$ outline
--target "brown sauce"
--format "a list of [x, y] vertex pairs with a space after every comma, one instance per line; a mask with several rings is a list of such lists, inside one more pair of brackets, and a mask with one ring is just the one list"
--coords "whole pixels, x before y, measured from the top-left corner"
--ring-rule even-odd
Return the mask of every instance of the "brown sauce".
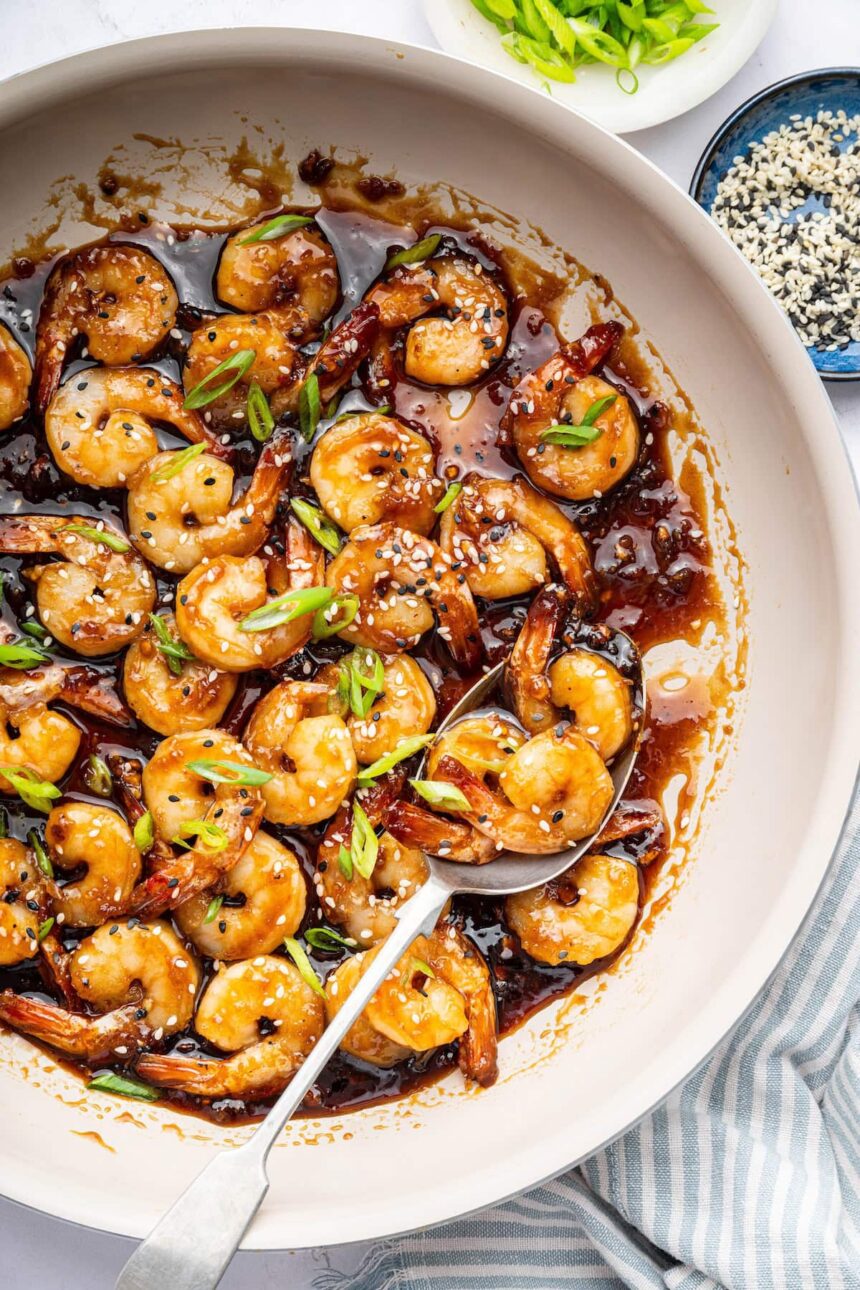
[[[641, 360], [626, 337], [603, 376], [631, 396], [642, 426], [642, 454], [630, 476], [607, 497], [562, 507], [577, 522], [591, 549], [600, 587], [599, 619], [630, 633], [643, 651], [656, 643], [679, 638], [696, 639], [699, 622], [721, 617], [720, 599], [697, 506], [671, 477], [667, 447], [671, 416], [650, 391]], [[386, 397], [400, 418], [427, 435], [438, 454], [438, 474], [451, 479], [472, 470], [507, 478], [519, 472], [515, 458], [497, 445], [497, 429], [513, 385], [557, 349], [558, 335], [551, 319], [565, 282], [487, 244], [475, 231], [423, 221], [416, 231], [443, 233], [445, 248], [459, 247], [505, 278], [513, 305], [511, 337], [503, 361], [467, 393], [468, 406], [454, 420], [446, 393], [410, 383], [401, 373]], [[481, 948], [492, 972], [503, 1036], [550, 1001], [568, 993], [605, 965], [548, 967], [532, 962], [503, 923], [501, 902], [462, 898], [454, 902], [454, 918]], [[207, 311], [225, 313], [213, 297], [213, 278], [225, 232], [151, 225], [142, 215], [107, 239], [144, 245], [158, 257], [172, 277], [180, 299], [179, 330], [148, 363], [177, 380], [189, 334]], [[37, 419], [27, 419], [6, 433], [0, 470], [0, 509], [100, 515], [124, 526], [125, 493], [81, 488], [57, 470]], [[381, 197], [402, 195], [381, 181], [358, 189], [365, 202], [345, 210], [342, 188], [317, 216], [335, 250], [341, 272], [342, 302], [332, 321], [343, 319], [379, 274], [389, 249], [415, 235], [367, 208]], [[305, 1103], [309, 1114], [343, 1110], [402, 1094], [439, 1076], [456, 1062], [455, 1045], [381, 1071], [341, 1054], [331, 1062]], [[627, 798], [659, 800], [669, 778], [684, 764], [712, 713], [707, 703], [667, 706], [661, 721], [650, 720]], [[151, 755], [160, 738], [142, 726], [122, 732], [58, 705], [85, 732], [78, 757], [62, 787], [70, 796], [89, 800], [81, 771], [89, 755], [116, 752], [143, 759]], [[52, 263], [19, 259], [0, 288], [0, 316], [31, 351], [43, 287]], [[304, 664], [336, 657], [345, 647], [331, 640], [294, 658], [273, 673], [245, 675], [223, 724], [238, 733], [257, 697], [286, 675], [301, 676]], [[478, 602], [487, 660], [494, 662], [509, 649], [528, 608], [528, 597], [502, 602]], [[440, 717], [465, 685], [442, 642], [430, 634], [416, 652], [440, 697]], [[0, 557], [4, 580], [3, 618], [15, 629], [32, 601], [18, 558]], [[606, 849], [657, 858], [640, 870], [643, 901], [665, 854], [665, 840], [660, 830]], [[225, 1099], [209, 1107], [172, 1092], [166, 1099], [226, 1122], [260, 1114], [266, 1108]], [[266, 826], [298, 853], [310, 878], [316, 841], [323, 829], [295, 830]], [[0, 986], [41, 993], [46, 989], [35, 966], [0, 970]], [[45, 822], [16, 800], [9, 800], [10, 834], [20, 838]], [[341, 407], [376, 404], [361, 367]], [[250, 475], [259, 447], [250, 437], [242, 443], [236, 475]], [[308, 491], [309, 447], [300, 446], [294, 489]], [[208, 1051], [189, 1031], [169, 1040], [167, 1050]], [[172, 603], [175, 580], [161, 573], [157, 580], [164, 603]], [[324, 976], [340, 955], [315, 953], [311, 960]], [[306, 926], [322, 922], [310, 882]], [[95, 661], [95, 665], [119, 676], [119, 656]], [[78, 357], [67, 365], [65, 380], [90, 364]], [[184, 445], [161, 433], [163, 447]], [[322, 158], [316, 183], [329, 176]], [[86, 933], [68, 933], [69, 948]], [[117, 181], [106, 174], [104, 193]]]

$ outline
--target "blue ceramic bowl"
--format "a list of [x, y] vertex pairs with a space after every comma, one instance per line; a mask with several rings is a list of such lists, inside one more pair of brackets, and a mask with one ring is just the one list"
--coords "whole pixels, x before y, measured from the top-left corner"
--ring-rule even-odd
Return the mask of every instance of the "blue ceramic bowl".
[[[734, 157], [745, 153], [752, 143], [759, 142], [771, 131], [788, 122], [793, 114], [816, 115], [819, 110], [844, 111], [850, 116], [860, 113], [860, 68], [829, 68], [793, 76], [764, 89], [736, 109], [718, 130], [706, 148], [696, 168], [690, 187], [691, 196], [710, 214], [718, 186], [732, 165]], [[860, 379], [860, 342], [853, 342], [844, 349], [833, 351], [808, 346], [810, 357], [824, 379], [836, 381]], [[820, 204], [811, 198], [809, 205], [801, 208], [803, 212]]]

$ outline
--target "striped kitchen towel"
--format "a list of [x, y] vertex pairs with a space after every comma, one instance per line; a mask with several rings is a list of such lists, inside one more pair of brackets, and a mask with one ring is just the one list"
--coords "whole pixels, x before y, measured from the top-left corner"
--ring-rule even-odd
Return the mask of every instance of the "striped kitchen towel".
[[378, 1244], [352, 1274], [337, 1272], [337, 1251], [329, 1252], [334, 1266], [313, 1278], [314, 1290], [712, 1290], [860, 1290], [860, 834], [860, 808], [857, 804], [824, 887], [789, 955], [747, 1017], [708, 1062], [643, 1123], [570, 1173], [493, 1209], [448, 1225]]

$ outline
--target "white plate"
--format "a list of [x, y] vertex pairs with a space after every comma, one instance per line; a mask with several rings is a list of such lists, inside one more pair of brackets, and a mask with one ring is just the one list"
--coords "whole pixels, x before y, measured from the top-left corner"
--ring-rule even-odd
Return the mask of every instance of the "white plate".
[[[860, 672], [855, 663], [860, 624], [855, 565], [860, 526], [851, 478], [827, 396], [788, 322], [744, 260], [691, 200], [628, 146], [544, 95], [437, 53], [339, 33], [240, 29], [165, 36], [80, 55], [0, 85], [0, 172], [15, 179], [5, 186], [1, 258], [65, 209], [76, 178], [89, 183], [112, 148], [128, 143], [113, 163], [118, 174], [147, 168], [161, 187], [151, 199], [151, 214], [171, 214], [175, 198], [204, 209], [213, 191], [225, 194], [223, 155], [246, 137], [250, 148], [269, 156], [280, 146], [294, 163], [312, 146], [366, 154], [376, 171], [396, 170], [406, 181], [449, 181], [521, 220], [532, 220], [608, 280], [690, 394], [716, 453], [714, 469], [746, 560], [749, 603], [716, 650], [731, 661], [741, 629], [749, 640], [747, 696], [715, 787], [699, 797], [705, 824], [676, 896], [585, 1009], [566, 1002], [542, 1012], [501, 1044], [501, 1080], [485, 1093], [464, 1088], [459, 1074], [405, 1102], [291, 1126], [271, 1158], [271, 1191], [244, 1244], [280, 1248], [354, 1241], [434, 1223], [494, 1202], [567, 1167], [634, 1123], [698, 1065], [750, 1005], [790, 943], [825, 874], [851, 794], [860, 740]], [[62, 1217], [117, 1233], [144, 1234], [219, 1145], [244, 1137], [168, 1110], [94, 1095], [19, 1037], [0, 1038], [0, 1188], [10, 1197]], [[712, 527], [717, 567], [732, 567], [721, 516]], [[72, 246], [96, 232], [66, 221], [57, 237]], [[187, 157], [170, 142], [178, 137], [197, 142]]]
[[[639, 88], [632, 96], [618, 89], [612, 67], [591, 65], [579, 70], [573, 84], [550, 82], [551, 97], [616, 133], [627, 133], [657, 125], [691, 109], [719, 90], [747, 61], [764, 36], [776, 11], [778, 0], [710, 0], [720, 26], [681, 57], [661, 67], [638, 68]], [[515, 61], [500, 44], [500, 34], [474, 7], [470, 0], [424, 0], [425, 16], [443, 50], [492, 69], [534, 87], [542, 84], [536, 71]]]

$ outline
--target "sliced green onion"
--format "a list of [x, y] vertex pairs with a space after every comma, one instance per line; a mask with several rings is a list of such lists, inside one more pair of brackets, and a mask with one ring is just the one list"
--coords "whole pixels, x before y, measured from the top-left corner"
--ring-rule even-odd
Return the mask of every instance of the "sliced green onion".
[[306, 442], [310, 442], [313, 438], [321, 417], [321, 400], [318, 376], [313, 371], [306, 379], [301, 388], [299, 398], [299, 415], [300, 431]]
[[0, 645], [0, 665], [13, 668], [17, 670], [27, 670], [42, 665], [47, 661], [49, 656], [39, 649], [22, 644], [13, 643]]
[[113, 788], [113, 779], [110, 769], [104, 760], [96, 754], [92, 754], [88, 757], [84, 770], [84, 782], [89, 791], [100, 797], [107, 798], [111, 796]]
[[61, 797], [61, 791], [53, 784], [43, 779], [27, 767], [0, 765], [0, 771], [24, 802], [33, 809], [48, 814], [51, 806], [46, 804]]
[[114, 533], [85, 525], [72, 523], [64, 526], [63, 532], [71, 532], [83, 536], [92, 541], [106, 546], [113, 551], [120, 554], [127, 553], [131, 548], [129, 543]]
[[358, 942], [350, 937], [344, 937], [329, 927], [322, 927], [308, 928], [304, 934], [305, 941], [314, 949], [327, 952], [337, 951], [342, 948], [353, 949], [358, 948]]
[[216, 895], [210, 902], [207, 908], [203, 921], [203, 925], [211, 924], [217, 916], [223, 904], [224, 899], [224, 895]]
[[55, 917], [51, 916], [43, 921], [39, 926], [37, 934], [37, 941], [40, 943], [46, 938], [52, 929], [55, 923]]
[[334, 523], [317, 507], [307, 500], [299, 498], [292, 498], [290, 502], [291, 509], [312, 535], [319, 545], [332, 555], [337, 555], [344, 541], [344, 536]]
[[171, 459], [151, 474], [150, 479], [151, 483], [159, 484], [168, 481], [176, 476], [192, 461], [206, 451], [208, 445], [204, 442], [200, 442], [191, 445], [184, 449], [171, 453]]
[[20, 631], [42, 642], [48, 641], [50, 635], [46, 628], [40, 623], [32, 619], [19, 622]]
[[461, 481], [454, 481], [448, 487], [443, 496], [433, 509], [435, 513], [440, 514], [448, 509], [462, 491], [463, 485]]
[[302, 978], [320, 997], [325, 998], [325, 992], [320, 981], [313, 968], [304, 949], [294, 937], [285, 937], [284, 944], [286, 949], [298, 970]]
[[170, 671], [175, 675], [181, 675], [184, 662], [193, 661], [195, 657], [185, 644], [179, 637], [172, 634], [163, 618], [158, 615], [151, 613], [149, 619], [157, 639], [157, 647], [164, 657]]
[[330, 603], [334, 596], [332, 589], [327, 587], [313, 587], [300, 589], [286, 593], [269, 601], [264, 605], [250, 613], [239, 622], [239, 629], [248, 632], [268, 631], [323, 608]]
[[159, 1090], [141, 1081], [113, 1073], [106, 1072], [95, 1077], [89, 1081], [87, 1088], [124, 1097], [147, 1101], [156, 1101], [161, 1095]]
[[594, 424], [599, 416], [616, 402], [618, 395], [609, 395], [595, 401], [588, 409], [580, 423], [567, 425], [561, 423], [553, 426], [541, 433], [540, 437], [543, 442], [566, 447], [582, 447], [598, 439], [604, 431]]
[[421, 262], [433, 256], [438, 248], [441, 241], [441, 234], [432, 234], [422, 239], [411, 246], [392, 253], [385, 262], [384, 269], [387, 272], [401, 265], [409, 265]]
[[371, 707], [383, 691], [384, 679], [384, 667], [380, 655], [374, 650], [368, 647], [358, 647], [348, 659], [348, 700], [350, 708], [355, 716], [364, 719], [368, 716]]
[[426, 735], [409, 737], [401, 740], [393, 750], [385, 754], [371, 765], [362, 769], [358, 776], [358, 784], [361, 788], [370, 786], [376, 778], [392, 769], [393, 767], [433, 742], [435, 735]]
[[444, 809], [471, 811], [470, 803], [460, 789], [451, 784], [441, 781], [410, 779], [409, 783], [418, 794], [431, 805]]
[[350, 849], [354, 867], [363, 878], [370, 879], [377, 861], [379, 845], [375, 831], [359, 802], [356, 799], [353, 803], [353, 824]]
[[[187, 395], [183, 404], [184, 410], [195, 410], [208, 405], [224, 395], [250, 370], [256, 358], [256, 351], [252, 349], [244, 349], [236, 351], [210, 371]], [[216, 384], [217, 378], [228, 374], [225, 380]]]
[[151, 811], [147, 810], [135, 823], [133, 829], [133, 839], [136, 847], [142, 853], [149, 851], [154, 843], [154, 821]]
[[0, 807], [0, 839], [4, 839], [8, 837], [8, 814], [5, 807]]
[[39, 868], [45, 876], [52, 879], [54, 875], [54, 869], [43, 841], [38, 831], [34, 828], [29, 831], [27, 835], [28, 842], [35, 855], [37, 864]]
[[216, 852], [226, 849], [229, 839], [224, 829], [214, 823], [201, 819], [183, 822], [180, 826], [178, 834], [171, 840], [176, 844], [184, 846], [188, 845], [185, 840], [189, 838], [197, 838], [198, 842], [207, 850]]
[[425, 960], [413, 956], [412, 961], [412, 970], [420, 972], [430, 980], [436, 979], [436, 975], [432, 968]]
[[351, 852], [341, 845], [339, 850], [338, 859], [338, 865], [343, 875], [348, 881], [352, 879], [354, 871], [354, 867]]
[[[315, 612], [312, 628], [312, 638], [316, 641], [328, 638], [341, 632], [353, 622], [360, 607], [360, 598], [352, 593], [339, 593], [334, 595], [326, 606]], [[328, 616], [334, 610], [334, 617]]]
[[208, 759], [200, 759], [186, 763], [186, 768], [212, 783], [248, 786], [257, 786], [267, 783], [273, 778], [272, 774], [256, 767], [228, 760]]
[[268, 400], [258, 381], [254, 379], [249, 384], [247, 398], [246, 409], [249, 426], [253, 437], [260, 442], [266, 442], [271, 436], [275, 427], [275, 420], [270, 408]]
[[273, 218], [245, 237], [239, 240], [238, 245], [246, 245], [275, 240], [285, 236], [297, 228], [313, 223], [313, 218], [294, 214], [283, 214]]

